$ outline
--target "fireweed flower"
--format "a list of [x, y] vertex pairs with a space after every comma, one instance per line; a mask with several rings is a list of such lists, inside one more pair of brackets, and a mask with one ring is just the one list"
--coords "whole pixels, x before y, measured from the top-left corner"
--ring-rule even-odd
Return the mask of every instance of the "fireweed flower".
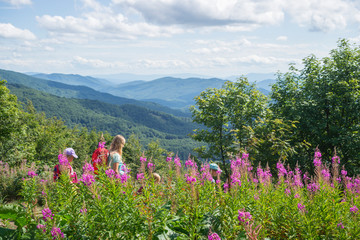
[[53, 240], [54, 240], [58, 237], [64, 238], [64, 234], [61, 232], [60, 228], [54, 227], [53, 227], [51, 231], [52, 236], [54, 237]]
[[144, 179], [144, 173], [138, 173], [137, 176], [137, 180]]
[[144, 157], [140, 157], [140, 161], [142, 162], [146, 162], [148, 160]]
[[304, 175], [303, 173], [303, 177], [304, 181], [309, 180], [311, 179], [307, 176], [306, 172]]
[[154, 164], [150, 162], [149, 162], [147, 166], [149, 168], [147, 169], [153, 170], [154, 166]]
[[126, 174], [124, 174], [120, 176], [121, 183], [123, 183], [127, 182], [127, 180], [131, 177]]
[[213, 233], [208, 236], [208, 240], [221, 240], [220, 236], [216, 233]]
[[33, 178], [34, 177], [38, 175], [33, 171], [28, 171], [28, 173], [27, 173], [29, 177]]
[[323, 169], [321, 172], [324, 178], [327, 180], [329, 179], [331, 175], [329, 171], [327, 169]]
[[174, 160], [175, 165], [179, 167], [181, 167], [181, 165], [180, 158], [176, 157]]
[[105, 171], [106, 175], [110, 178], [113, 178], [111, 177], [115, 176], [115, 171], [113, 169], [109, 169]]
[[95, 179], [93, 175], [89, 174], [83, 174], [82, 178], [80, 179], [81, 183], [82, 181], [84, 185], [89, 186], [94, 182], [95, 182]]
[[53, 219], [54, 214], [52, 214], [51, 210], [49, 208], [45, 208], [42, 210], [43, 218], [45, 221], [45, 222], [50, 219]]
[[224, 190], [224, 192], [227, 192], [229, 188], [229, 184], [225, 183], [223, 186]]
[[319, 188], [319, 187], [320, 186], [315, 183], [310, 183], [307, 187], [308, 191], [312, 192], [316, 192]]
[[317, 166], [321, 166], [321, 156], [322, 158], [321, 152], [317, 149], [315, 152], [314, 156], [314, 160], [313, 162], [315, 167]]
[[100, 158], [98, 158], [94, 160], [94, 163], [99, 164], [103, 163], [102, 162], [102, 159]]
[[285, 190], [285, 194], [288, 195], [292, 194], [291, 193], [291, 191], [290, 190], [286, 188]]
[[298, 206], [297, 204], [299, 211], [305, 212], [305, 205], [302, 205], [301, 203], [298, 203]]
[[186, 181], [188, 184], [192, 184], [196, 182], [196, 178], [188, 175], [186, 173], [185, 177], [186, 175]]
[[68, 165], [69, 165], [68, 159], [64, 156], [61, 154], [59, 154], [58, 156], [59, 164], [61, 165], [65, 165], [63, 166]]
[[350, 207], [350, 212], [356, 213], [360, 210], [354, 205], [353, 207]]
[[259, 196], [258, 195], [254, 195], [254, 199], [257, 200], [259, 200]]
[[284, 176], [287, 174], [287, 171], [281, 162], [278, 162], [277, 165], [278, 173], [279, 177]]
[[299, 194], [295, 194], [294, 197], [295, 198], [299, 198], [300, 197]]
[[83, 169], [84, 173], [93, 173], [94, 171], [94, 167], [89, 163], [85, 163], [85, 166], [84, 164]]
[[237, 185], [235, 184], [239, 185], [240, 188], [241, 186], [241, 180], [238, 178], [234, 177], [231, 182], [231, 185]]
[[168, 162], [172, 161], [172, 157], [167, 157], [166, 160], [166, 162]]
[[85, 213], [83, 214], [87, 213], [87, 209], [85, 208], [81, 209], [80, 208], [80, 213]]
[[337, 227], [339, 227], [343, 229], [344, 229], [344, 226], [342, 222], [341, 222], [337, 224]]
[[245, 223], [244, 224], [248, 225], [251, 219], [252, 219], [252, 215], [248, 212], [243, 212], [245, 211], [238, 210], [238, 219], [240, 223], [239, 224]]
[[186, 167], [190, 167], [194, 165], [193, 161], [190, 159], [186, 161], [185, 164]]
[[105, 143], [107, 142], [102, 142], [100, 141], [98, 145], [99, 148], [105, 148]]
[[336, 179], [338, 182], [339, 183], [341, 183], [341, 178], [340, 177]]
[[336, 163], [339, 164], [340, 164], [340, 157], [339, 157], [335, 155], [336, 156], [332, 157], [332, 164]]
[[341, 174], [342, 176], [346, 176], [347, 175], [347, 171], [345, 170], [341, 170]]
[[46, 225], [38, 224], [37, 227], [37, 229], [42, 229], [43, 232], [46, 232]]

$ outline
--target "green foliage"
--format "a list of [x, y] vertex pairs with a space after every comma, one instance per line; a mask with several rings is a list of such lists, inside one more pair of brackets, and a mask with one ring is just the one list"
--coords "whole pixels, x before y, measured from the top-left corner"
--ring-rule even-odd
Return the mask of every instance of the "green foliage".
[[209, 144], [209, 149], [202, 148], [198, 148], [198, 152], [205, 158], [212, 157], [220, 157], [226, 174], [228, 177], [227, 168], [225, 164], [225, 159], [232, 155], [236, 155], [239, 151], [244, 149], [248, 144], [250, 133], [246, 127], [255, 127], [257, 123], [256, 119], [261, 118], [265, 115], [267, 100], [265, 96], [255, 89], [255, 85], [249, 83], [246, 78], [241, 78], [236, 82], [226, 82], [222, 88], [218, 89], [208, 89], [195, 98], [196, 104], [190, 108], [193, 115], [193, 121], [204, 125], [207, 129], [196, 129], [192, 137], [195, 140], [205, 142]]
[[295, 139], [293, 143], [305, 141], [311, 144], [312, 148], [307, 153], [299, 155], [293, 159], [301, 162], [308, 162], [310, 158], [312, 150], [317, 146], [323, 151], [327, 159], [330, 159], [333, 148], [342, 149], [339, 153], [344, 161], [355, 171], [359, 171], [360, 167], [360, 157], [359, 153], [360, 147], [360, 136], [359, 132], [360, 128], [360, 104], [358, 100], [360, 95], [360, 48], [350, 44], [345, 40], [339, 40], [338, 47], [330, 52], [330, 57], [319, 59], [312, 55], [303, 60], [304, 68], [299, 70], [292, 65], [288, 73], [278, 75], [278, 81], [273, 87], [271, 108], [277, 117], [298, 122], [297, 127], [294, 132]]
[[[117, 179], [101, 168], [95, 182], [87, 182], [86, 178], [90, 176], [91, 172], [84, 173], [79, 184], [71, 184], [69, 177], [63, 174], [58, 182], [39, 182], [40, 176], [29, 177], [24, 180], [22, 193], [24, 209], [16, 209], [6, 206], [0, 207], [0, 218], [13, 219], [16, 214], [22, 227], [15, 232], [19, 236], [34, 236], [45, 239], [52, 238], [52, 229], [59, 228], [65, 239], [149, 239], [208, 239], [210, 231], [216, 233], [223, 239], [359, 239], [360, 231], [358, 227], [360, 212], [353, 207], [360, 207], [359, 184], [360, 178], [347, 179], [343, 176], [337, 181], [340, 166], [335, 162], [330, 176], [321, 173], [329, 168], [324, 164], [320, 165], [316, 174], [311, 176], [311, 181], [302, 177], [298, 168], [287, 175], [280, 171], [276, 178], [265, 172], [248, 168], [253, 166], [246, 157], [232, 161], [232, 179], [239, 180], [241, 184], [234, 182], [224, 191], [220, 183], [214, 183], [208, 178], [209, 172], [208, 165], [204, 165], [202, 171], [195, 167], [186, 167], [178, 168], [174, 162], [168, 162], [168, 172], [164, 173], [162, 183], [157, 184], [147, 172], [143, 172], [145, 178], [137, 181], [125, 175]], [[45, 197], [46, 204], [43, 208], [52, 214], [34, 214], [34, 201], [40, 193]], [[246, 222], [242, 222], [240, 212], [248, 212], [251, 216]], [[189, 182], [188, 176], [195, 177], [196, 181]], [[142, 193], [137, 191], [142, 186]], [[39, 229], [35, 228], [39, 224]]]
[[0, 146], [2, 147], [4, 142], [7, 141], [11, 134], [14, 132], [20, 131], [19, 116], [20, 114], [19, 107], [16, 96], [9, 93], [10, 91], [5, 87], [6, 81], [1, 79], [0, 84]]
[[[168, 114], [157, 112], [138, 106], [125, 104], [120, 106], [105, 103], [93, 100], [70, 99], [58, 97], [48, 94], [16, 84], [17, 85], [9, 84], [10, 91], [17, 95], [20, 101], [31, 103], [37, 111], [45, 112], [47, 117], [56, 117], [63, 120], [66, 125], [76, 129], [82, 127], [89, 129], [95, 129], [99, 131], [106, 131], [113, 135], [121, 134], [127, 137], [134, 134], [139, 137], [141, 144], [146, 145], [153, 139], [159, 139], [161, 146], [168, 149], [174, 149], [178, 151], [180, 156], [187, 156], [197, 144], [187, 136], [197, 125], [189, 122], [189, 119], [175, 117]], [[36, 112], [33, 108], [32, 112]], [[52, 120], [54, 124], [56, 120]], [[94, 146], [94, 142], [90, 145]]]
[[[297, 143], [293, 144], [294, 132], [296, 128], [296, 121], [277, 119], [273, 119], [268, 115], [266, 119], [259, 120], [255, 127], [245, 126], [251, 136], [247, 146], [247, 149], [256, 165], [266, 161], [272, 171], [276, 171], [276, 163], [279, 161], [291, 163], [294, 167], [296, 162], [291, 162], [291, 157], [297, 154], [306, 152], [309, 144], [305, 142]], [[258, 159], [262, 161], [257, 161]]]

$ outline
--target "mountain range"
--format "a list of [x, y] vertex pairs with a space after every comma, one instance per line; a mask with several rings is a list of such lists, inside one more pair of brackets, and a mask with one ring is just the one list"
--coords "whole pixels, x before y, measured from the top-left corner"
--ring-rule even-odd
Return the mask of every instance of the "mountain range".
[[[86, 86], [76, 85], [71, 85], [57, 82], [65, 78], [59, 78], [57, 77], [58, 81], [51, 81], [50, 80], [42, 79], [31, 76], [17, 72], [5, 70], [0, 70], [0, 79], [5, 79], [8, 83], [19, 84], [38, 90], [62, 97], [84, 99], [98, 100], [103, 102], [117, 105], [130, 104], [139, 106], [147, 108], [152, 110], [159, 111], [170, 114], [180, 117], [190, 117], [190, 114], [157, 104], [152, 102], [140, 101], [132, 99], [121, 97], [115, 96], [108, 93], [100, 92]], [[86, 82], [87, 77], [79, 77], [79, 75], [70, 75], [69, 78], [76, 78]], [[79, 80], [74, 81], [79, 84], [80, 80]], [[100, 81], [98, 84], [101, 85]]]
[[[194, 98], [207, 88], [220, 88], [227, 80], [216, 78], [185, 78], [165, 77], [156, 79], [149, 81], [141, 80], [125, 82], [120, 84], [110, 83], [110, 81], [103, 79], [99, 79], [87, 76], [83, 76], [70, 74], [34, 74], [33, 76], [53, 81], [75, 85], [81, 85], [89, 87], [99, 91], [109, 93], [115, 96], [156, 103], [174, 109], [178, 109], [186, 113], [189, 106], [194, 105]], [[255, 82], [258, 88], [263, 94], [268, 95], [271, 89], [270, 85], [276, 81], [273, 79], [267, 79], [265, 80]], [[262, 76], [270, 76], [270, 74], [251, 76], [253, 79], [258, 79]]]
[[[224, 84], [225, 80], [213, 78], [208, 79], [194, 78], [185, 79], [169, 77], [161, 78], [150, 81], [139, 80], [120, 84], [115, 84], [109, 80], [72, 74], [45, 74], [35, 73], [31, 76], [17, 72], [0, 69], [0, 79], [5, 79], [12, 94], [16, 95], [20, 101], [26, 103], [29, 99], [37, 111], [43, 112], [49, 117], [59, 117], [70, 127], [77, 125], [102, 131], [107, 131], [113, 135], [121, 133], [128, 136], [134, 133], [139, 137], [142, 143], [147, 143], [153, 139], [158, 139], [163, 148], [177, 152], [185, 158], [192, 149], [201, 145], [188, 137], [194, 129], [202, 127], [191, 122], [191, 116], [185, 107], [194, 104], [193, 98], [209, 87], [218, 88]], [[271, 79], [259, 82], [259, 86], [265, 88], [274, 81]], [[180, 108], [184, 111], [177, 110], [172, 108]], [[120, 95], [115, 97], [112, 93]]]

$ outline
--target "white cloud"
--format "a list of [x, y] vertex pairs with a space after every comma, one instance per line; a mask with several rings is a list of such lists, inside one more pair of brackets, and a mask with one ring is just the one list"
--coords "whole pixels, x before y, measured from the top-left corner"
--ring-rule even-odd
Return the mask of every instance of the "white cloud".
[[360, 4], [350, 0], [274, 0], [272, 1], [264, 0], [161, 0], [112, 0], [113, 6], [119, 6], [123, 8], [131, 8], [138, 12], [149, 22], [161, 25], [184, 25], [192, 27], [213, 27], [216, 31], [220, 26], [223, 31], [250, 31], [257, 27], [264, 25], [273, 25], [278, 24], [284, 21], [284, 16], [288, 15], [290, 19], [298, 24], [307, 28], [312, 31], [328, 31], [345, 28], [350, 23], [358, 23], [360, 20]]
[[[169, 37], [176, 34], [189, 33], [205, 33], [217, 31], [230, 32], [251, 31], [264, 25], [274, 25], [282, 23], [286, 15], [293, 22], [312, 31], [329, 31], [346, 27], [349, 23], [360, 22], [360, 6], [349, 0], [304, 0], [300, 2], [296, 0], [214, 0], [112, 0], [109, 5], [104, 5], [95, 0], [81, 0], [83, 6], [79, 10], [84, 12], [79, 16], [57, 16], [45, 15], [35, 17], [41, 26], [50, 32], [50, 36], [59, 38], [63, 40], [70, 39], [78, 41], [86, 41], [90, 39], [135, 39], [141, 37]], [[285, 41], [284, 35], [276, 40]]]
[[32, 1], [30, 0], [1, 0], [8, 3], [14, 6], [17, 6], [18, 7], [22, 5], [31, 5], [32, 3]]
[[98, 59], [88, 59], [83, 57], [77, 56], [75, 56], [72, 61], [73, 64], [78, 64], [95, 68], [117, 68], [122, 67], [125, 65], [120, 62], [108, 62]]
[[4, 38], [21, 39], [28, 40], [32, 40], [36, 39], [35, 35], [33, 33], [26, 29], [25, 30], [14, 27], [12, 24], [8, 23], [0, 23], [0, 37]]
[[337, 29], [341, 29], [346, 27], [348, 23], [352, 23], [357, 20], [353, 17], [360, 14], [359, 6], [355, 5], [355, 1], [343, 0], [304, 0], [302, 1], [292, 0], [287, 2], [286, 10], [299, 25], [306, 27], [313, 31], [329, 31]]
[[184, 32], [179, 27], [161, 27], [143, 22], [135, 23], [131, 23], [121, 14], [115, 14], [92, 12], [86, 14], [82, 17], [78, 18], [71, 16], [66, 17], [45, 15], [40, 17], [39, 16], [35, 17], [41, 26], [49, 31], [54, 35], [74, 34], [73, 37], [79, 34], [83, 34], [82, 37], [86, 38], [117, 39], [130, 39], [142, 36], [151, 37], [158, 37], [162, 36], [165, 37]]
[[279, 1], [257, 0], [259, 1], [245, 0], [161, 0], [111, 0], [115, 6], [128, 7], [136, 10], [141, 13], [146, 20], [152, 23], [163, 25], [177, 25], [177, 24], [193, 26], [212, 26], [235, 25], [260, 24], [272, 24], [277, 23], [283, 20], [284, 14], [281, 8], [283, 2]]
[[287, 39], [287, 36], [280, 36], [276, 38], [276, 40], [281, 41], [287, 41], [288, 37]]

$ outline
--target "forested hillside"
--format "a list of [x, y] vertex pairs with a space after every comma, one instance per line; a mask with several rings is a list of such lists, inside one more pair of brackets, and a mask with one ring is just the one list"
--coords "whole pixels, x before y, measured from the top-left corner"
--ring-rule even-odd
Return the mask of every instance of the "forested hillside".
[[147, 109], [139, 106], [127, 104], [119, 106], [94, 100], [67, 98], [56, 96], [17, 84], [7, 84], [12, 94], [15, 94], [21, 102], [26, 103], [30, 100], [35, 108], [38, 112], [43, 112], [49, 117], [57, 117], [65, 121], [65, 124], [70, 127], [80, 126], [85, 127], [90, 130], [95, 129], [99, 131], [107, 131], [112, 135], [121, 134], [127, 137], [133, 134], [139, 137], [141, 143], [146, 144], [153, 140], [159, 139], [161, 147], [174, 151], [178, 151], [181, 156], [187, 156], [192, 150], [193, 146], [198, 145], [187, 136], [198, 126], [189, 119], [175, 117], [171, 115]]

